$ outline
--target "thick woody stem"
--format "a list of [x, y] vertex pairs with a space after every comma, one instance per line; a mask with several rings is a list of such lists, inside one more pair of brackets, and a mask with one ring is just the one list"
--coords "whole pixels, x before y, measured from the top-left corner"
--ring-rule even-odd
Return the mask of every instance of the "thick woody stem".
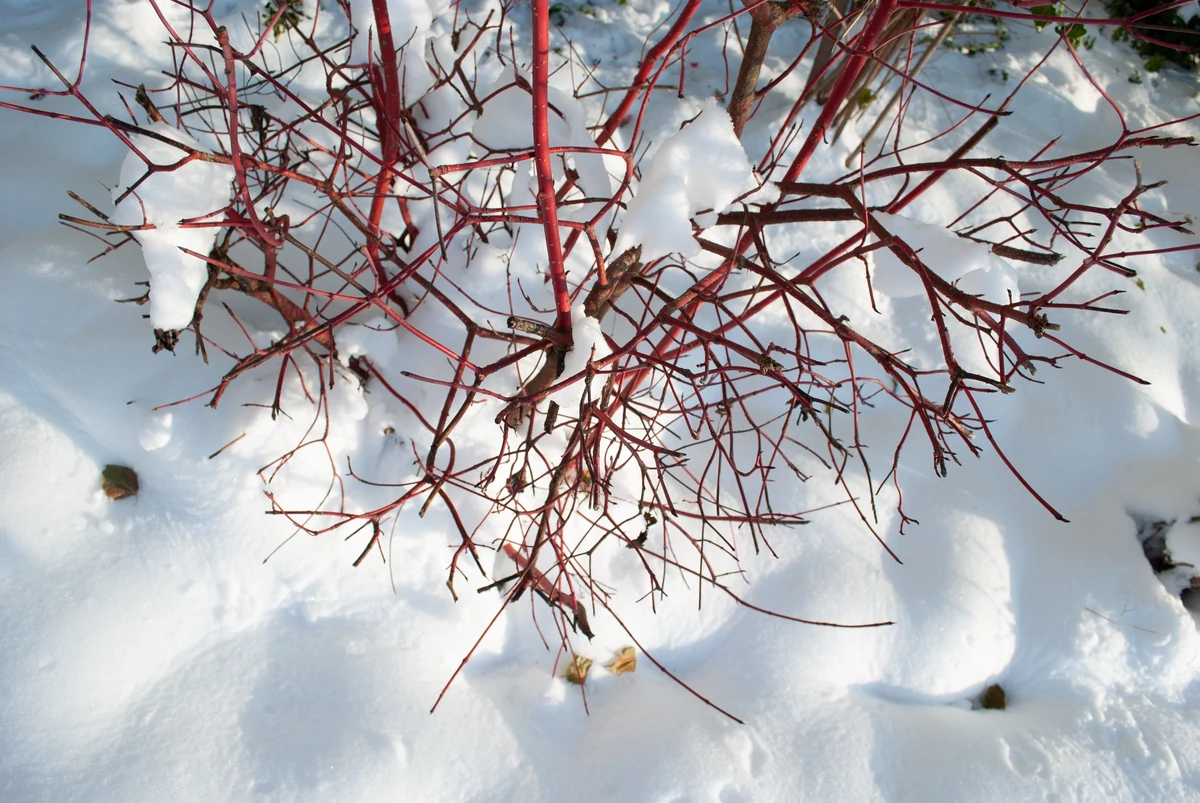
[[750, 9], [752, 24], [734, 89], [730, 97], [728, 108], [736, 136], [740, 138], [756, 96], [756, 86], [769, 43], [776, 28], [796, 14], [799, 9], [794, 5], [775, 2], [770, 2]]
[[550, 274], [556, 309], [556, 327], [566, 340], [565, 351], [572, 346], [571, 305], [559, 229], [553, 167], [551, 158], [548, 117], [549, 49], [549, 0], [533, 0], [533, 79], [532, 83], [534, 158], [537, 177], [537, 208], [544, 228]]
[[376, 81], [375, 96], [377, 124], [381, 145], [381, 162], [376, 182], [368, 223], [369, 228], [367, 245], [369, 260], [378, 282], [382, 287], [386, 280], [379, 257], [381, 220], [392, 178], [392, 167], [397, 160], [400, 104], [399, 74], [387, 0], [372, 0], [373, 11], [380, 45], [382, 81]]

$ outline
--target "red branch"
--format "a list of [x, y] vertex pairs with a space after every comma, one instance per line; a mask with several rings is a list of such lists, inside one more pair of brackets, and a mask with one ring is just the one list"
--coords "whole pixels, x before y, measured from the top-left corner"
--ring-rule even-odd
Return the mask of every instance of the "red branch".
[[543, 225], [556, 311], [556, 327], [567, 343], [566, 350], [570, 350], [573, 339], [570, 296], [559, 229], [557, 205], [548, 121], [549, 105], [549, 31], [550, 27], [549, 0], [532, 0], [533, 18], [533, 78], [532, 82], [534, 157], [538, 189], [537, 194], [538, 211]]

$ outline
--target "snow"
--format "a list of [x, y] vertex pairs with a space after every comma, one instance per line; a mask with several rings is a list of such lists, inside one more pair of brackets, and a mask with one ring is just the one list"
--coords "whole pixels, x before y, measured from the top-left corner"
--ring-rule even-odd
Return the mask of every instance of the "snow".
[[[986, 245], [958, 237], [943, 228], [922, 223], [900, 215], [877, 213], [873, 217], [890, 232], [912, 246], [925, 266], [966, 293], [980, 296], [989, 301], [1005, 304], [1020, 298], [1017, 276], [1005, 261], [993, 255]], [[890, 250], [872, 252], [874, 289], [895, 298], [918, 296], [925, 293], [925, 287], [920, 277]]]
[[214, 228], [180, 227], [184, 221], [199, 223], [220, 221], [232, 195], [233, 171], [229, 165], [193, 160], [176, 168], [147, 174], [148, 165], [170, 167], [188, 158], [188, 151], [168, 143], [175, 142], [188, 148], [203, 150], [201, 144], [185, 133], [164, 123], [155, 123], [148, 127], [169, 142], [141, 135], [131, 137], [136, 151], [131, 150], [121, 166], [119, 180], [112, 193], [116, 211], [112, 219], [117, 225], [152, 226], [133, 234], [141, 247], [151, 281], [150, 314], [155, 329], [182, 330], [191, 322], [198, 296], [207, 279], [208, 267], [206, 261], [179, 250], [185, 248], [199, 254], [208, 254], [214, 243]]
[[[145, 164], [94, 128], [1, 111], [0, 150], [10, 190], [0, 202], [0, 432], [0, 798], [6, 801], [439, 800], [837, 801], [1200, 800], [1200, 634], [1176, 593], [1182, 574], [1156, 578], [1139, 543], [1139, 522], [1168, 521], [1163, 540], [1174, 562], [1200, 565], [1200, 324], [1200, 279], [1193, 250], [1142, 258], [1122, 303], [1130, 315], [1069, 318], [1085, 352], [1152, 381], [1144, 387], [1075, 361], [996, 401], [994, 432], [1010, 458], [1071, 522], [1055, 522], [990, 451], [939, 479], [921, 454], [901, 462], [905, 510], [921, 522], [899, 536], [892, 491], [881, 494], [881, 529], [904, 563], [893, 562], [844, 506], [814, 514], [813, 522], [773, 541], [778, 557], [743, 555], [745, 601], [787, 614], [840, 621], [893, 620], [891, 628], [835, 631], [766, 617], [708, 592], [698, 611], [695, 588], [677, 580], [651, 612], [633, 550], [597, 552], [596, 565], [614, 585], [613, 610], [663, 666], [744, 722], [740, 726], [697, 701], [639, 652], [637, 672], [617, 676], [602, 668], [631, 638], [608, 617], [594, 620], [587, 711], [541, 641], [549, 617], [528, 598], [503, 614], [432, 716], [428, 710], [501, 605], [500, 595], [446, 592], [446, 566], [459, 534], [440, 506], [385, 521], [386, 564], [349, 565], [360, 541], [304, 537], [267, 509], [263, 488], [306, 506], [330, 492], [332, 467], [398, 483], [412, 478], [415, 445], [383, 395], [338, 379], [326, 422], [293, 376], [284, 386], [284, 416], [265, 409], [278, 373], [258, 371], [232, 387], [215, 412], [199, 401], [163, 407], [215, 386], [230, 363], [215, 350], [206, 366], [183, 334], [177, 356], [151, 353], [152, 328], [186, 327], [207, 270], [177, 246], [207, 254], [212, 231], [178, 222], [221, 212], [233, 193], [227, 168], [199, 161], [149, 178], [113, 214], [115, 222], [156, 227], [98, 262], [96, 240], [55, 224], [70, 188], [99, 205], [141, 177]], [[644, 258], [696, 250], [691, 219], [728, 208], [761, 184], [718, 103], [697, 99], [725, 80], [717, 39], [695, 41], [696, 59], [717, 65], [688, 77], [697, 92], [646, 123], [651, 148], [613, 253], [640, 241]], [[930, 270], [991, 301], [1044, 285], [1037, 266], [1013, 266], [949, 227], [946, 186], [881, 224], [912, 242]], [[1000, 126], [988, 144], [999, 153], [1029, 152], [1059, 134], [1089, 142], [1113, 122], [1063, 55], [1054, 82], [1031, 87], [1018, 124]], [[872, 297], [863, 281], [823, 285], [824, 297], [875, 333], [913, 344], [915, 362], [932, 353], [912, 271], [883, 250], [871, 255]], [[157, 43], [153, 14], [126, 0], [94, 0], [95, 18], [122, 20], [95, 41], [85, 88], [120, 113], [109, 72], [130, 83], [156, 80], [151, 57], [128, 42]], [[1159, 87], [1127, 85], [1134, 56], [1107, 49], [1111, 92], [1127, 96], [1141, 125], [1198, 111], [1194, 76], [1163, 72]], [[69, 64], [81, 30], [74, 3], [7, 2], [15, 26], [0, 35], [6, 57], [35, 40]], [[369, 315], [344, 330], [340, 358], [364, 355], [381, 367], [419, 371], [425, 359], [384, 315]], [[1027, 64], [1041, 51], [1032, 31], [1015, 31], [1009, 50], [982, 64], [948, 51], [929, 64], [925, 77], [961, 93], [987, 80], [986, 66]], [[1194, 150], [1139, 153], [1147, 179], [1183, 177], [1145, 201], [1200, 217]], [[527, 101], [510, 89], [512, 105], [490, 104], [473, 133], [528, 148]], [[441, 5], [414, 0], [389, 6], [417, 29], [411, 52], [445, 46]], [[575, 345], [564, 371], [577, 374], [609, 350], [599, 323], [573, 310]], [[557, 85], [555, 141], [580, 145], [594, 114]], [[648, 37], [667, 4], [634, 1], [601, 9], [612, 22]], [[99, 487], [106, 463], [134, 466], [142, 483], [138, 497], [112, 502]], [[505, 308], [503, 245], [481, 246], [480, 289]], [[628, 66], [630, 32], [576, 42]], [[611, 161], [574, 159], [596, 196], [611, 192]], [[278, 472], [271, 465], [315, 425], [328, 428], [327, 448], [305, 448]], [[24, 56], [0, 59], [0, 84], [26, 83], [38, 68]], [[893, 436], [898, 413], [884, 406], [863, 416], [865, 436]], [[389, 498], [389, 489], [349, 484], [348, 507], [362, 510]], [[178, 161], [180, 150], [143, 137], [137, 147], [157, 165]], [[213, 311], [204, 322], [214, 340], [244, 337], [232, 320]], [[973, 703], [991, 682], [1005, 687], [1007, 710], [978, 710]], [[278, 321], [242, 316], [259, 347], [278, 337]], [[804, 486], [813, 507], [840, 499], [837, 487]], [[1158, 247], [1196, 244], [1192, 234], [1155, 232]], [[118, 303], [151, 279], [150, 308]], [[514, 187], [532, 202], [528, 162], [519, 162]], [[256, 4], [217, 3], [218, 15], [257, 14]], [[1112, 188], [1098, 180], [1076, 190], [1110, 203]], [[778, 252], [804, 253], [825, 243], [777, 242]], [[196, 144], [185, 132], [164, 124], [154, 129], [182, 144]], [[1091, 109], [1088, 126], [1064, 130], [1061, 120]], [[430, 77], [413, 68], [407, 91], [423, 92]], [[69, 102], [46, 97], [43, 108], [79, 114]], [[838, 170], [846, 145], [816, 170]], [[566, 30], [594, 30], [589, 19], [567, 20]], [[554, 397], [565, 408], [578, 401], [569, 387]], [[753, 120], [745, 141], [762, 142]]]
[[[394, 46], [402, 49], [399, 64], [403, 81], [402, 92], [406, 106], [423, 97], [435, 83], [425, 58], [430, 41], [430, 30], [439, 18], [444, 20], [450, 5], [446, 0], [387, 0], [386, 4], [391, 25]], [[373, 45], [373, 53], [378, 55], [379, 37], [375, 28], [372, 0], [350, 0], [349, 6], [353, 25], [363, 36], [353, 41], [356, 56], [363, 54], [368, 35]]]
[[735, 200], [743, 196], [748, 200], [770, 201], [770, 187], [761, 194], [752, 192], [760, 187], [746, 153], [736, 136], [729, 116], [712, 97], [705, 101], [697, 117], [659, 146], [643, 176], [620, 231], [616, 248], [617, 254], [639, 243], [643, 246], [643, 258], [647, 261], [676, 252], [686, 257], [696, 256], [700, 249], [693, 236], [691, 219], [703, 211], [723, 212]]
[[[472, 137], [496, 150], [530, 151], [533, 145], [532, 98], [528, 90], [512, 85], [518, 77], [512, 70], [507, 70], [481, 88], [484, 97], [499, 91], [496, 101], [487, 105], [472, 128]], [[562, 86], [560, 78], [551, 84], [548, 95], [554, 113], [547, 115], [551, 147], [573, 146], [595, 148], [596, 142], [588, 130], [584, 109], [570, 92], [570, 85]], [[602, 156], [577, 152], [573, 157], [581, 187], [590, 197], [609, 197], [612, 193], [612, 184]], [[531, 167], [527, 162], [520, 162], [513, 186], [519, 197], [528, 192]], [[578, 210], [565, 210], [568, 219], [587, 220], [595, 205], [585, 204]], [[556, 166], [556, 175], [561, 174], [561, 167]]]

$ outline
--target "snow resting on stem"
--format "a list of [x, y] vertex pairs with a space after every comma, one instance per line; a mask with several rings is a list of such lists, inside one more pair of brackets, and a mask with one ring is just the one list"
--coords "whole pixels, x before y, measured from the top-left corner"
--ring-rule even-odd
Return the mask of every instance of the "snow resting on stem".
[[[205, 150], [198, 142], [183, 132], [164, 123], [153, 123], [147, 129], [185, 147], [177, 147], [161, 140], [141, 135], [132, 137], [137, 152], [131, 150], [122, 163], [119, 182], [113, 190], [114, 203], [119, 201], [113, 220], [120, 226], [154, 226], [133, 233], [142, 249], [151, 280], [150, 311], [151, 322], [156, 329], [181, 330], [190, 325], [198, 296], [207, 278], [207, 265], [203, 260], [182, 252], [183, 247], [199, 254], [211, 251], [216, 228], [204, 226], [180, 226], [185, 222], [211, 217], [228, 207], [232, 193], [233, 169], [228, 165], [194, 159], [187, 161], [189, 154]], [[138, 183], [154, 167], [167, 168], [155, 171]]]

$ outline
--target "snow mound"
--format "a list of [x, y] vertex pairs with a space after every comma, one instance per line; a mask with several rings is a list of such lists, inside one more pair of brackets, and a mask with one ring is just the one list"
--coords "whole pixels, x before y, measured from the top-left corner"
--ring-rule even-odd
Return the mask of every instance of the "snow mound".
[[647, 261], [673, 253], [681, 253], [685, 258], [697, 255], [700, 249], [693, 237], [691, 217], [704, 210], [722, 211], [736, 199], [759, 186], [744, 148], [734, 133], [731, 120], [725, 111], [710, 97], [697, 118], [661, 145], [644, 174], [635, 198], [630, 204], [618, 237], [616, 253], [640, 243], [643, 247], [642, 258]]
[[[513, 70], [506, 70], [481, 95], [485, 97], [501, 89], [487, 104], [472, 129], [472, 137], [493, 149], [528, 150], [533, 148], [532, 98], [528, 91], [517, 85], [517, 76]], [[547, 89], [551, 110], [548, 116], [548, 127], [551, 147], [597, 148], [596, 142], [589, 130], [585, 112], [579, 101], [562, 88], [552, 85]], [[603, 158], [597, 154], [576, 153], [571, 156], [578, 174], [580, 187], [588, 196], [597, 198], [611, 196], [613, 189]], [[528, 193], [531, 204], [535, 202], [528, 186], [533, 172], [529, 163], [519, 162], [516, 166], [518, 173], [513, 185], [515, 193]], [[589, 204], [577, 211], [565, 206], [560, 213], [564, 219], [587, 219], [595, 205]], [[554, 160], [557, 174], [562, 168], [557, 156]]]
[[[113, 219], [119, 225], [151, 224], [154, 228], [135, 232], [151, 277], [150, 316], [155, 329], [180, 330], [191, 323], [197, 298], [207, 278], [207, 264], [202, 260], [184, 253], [180, 249], [185, 248], [198, 253], [208, 253], [214, 240], [214, 228], [181, 228], [181, 221], [215, 215], [229, 205], [233, 172], [231, 166], [195, 160], [173, 170], [154, 173], [139, 184], [147, 169], [147, 163], [132, 150], [122, 164], [119, 183], [112, 191], [116, 203], [130, 186], [137, 186], [119, 204]], [[133, 142], [138, 151], [155, 166], [170, 166], [188, 157], [188, 151], [158, 139], [134, 135]], [[204, 150], [198, 142], [183, 132], [164, 123], [149, 125], [150, 130], [188, 148]]]

